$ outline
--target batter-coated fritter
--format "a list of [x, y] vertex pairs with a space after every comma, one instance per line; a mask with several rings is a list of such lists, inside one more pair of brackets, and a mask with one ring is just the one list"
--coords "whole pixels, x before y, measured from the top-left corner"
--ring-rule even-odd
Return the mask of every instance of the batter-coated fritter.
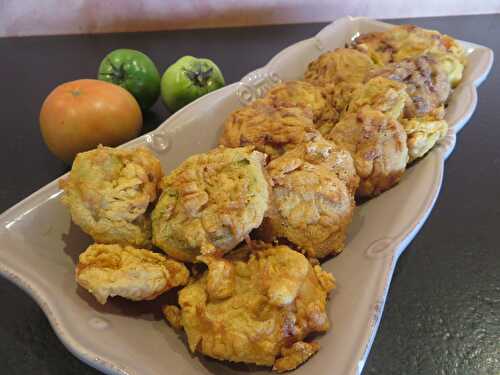
[[431, 116], [427, 116], [423, 117], [419, 117], [401, 120], [401, 123], [407, 134], [407, 144], [409, 156], [409, 162], [410, 162], [425, 155], [429, 151], [441, 140], [446, 136], [448, 129], [448, 125], [446, 121], [435, 118]]
[[220, 144], [229, 147], [237, 147], [250, 145], [254, 146], [257, 150], [268, 154], [272, 159], [284, 153], [287, 149], [292, 148], [308, 139], [313, 135], [317, 133], [313, 120], [313, 112], [310, 108], [290, 107], [276, 107], [261, 99], [257, 99], [249, 105], [239, 109], [232, 113], [225, 122], [224, 132], [220, 140]]
[[357, 88], [364, 82], [366, 75], [374, 66], [370, 58], [365, 54], [353, 49], [343, 48], [340, 48], [323, 54], [317, 59], [311, 62], [308, 67], [304, 77], [306, 81], [323, 88], [329, 102], [332, 107], [339, 113], [343, 111], [349, 103], [353, 92]]
[[251, 230], [259, 226], [268, 207], [269, 196], [268, 185], [262, 166], [265, 156], [249, 147], [232, 149], [220, 147], [205, 154], [193, 155], [161, 181], [162, 194], [152, 214], [153, 226], [153, 243], [178, 260], [193, 262], [201, 254], [223, 253], [232, 249], [248, 235]]
[[[345, 183], [350, 193], [354, 194], [358, 187], [359, 183], [359, 178], [357, 174], [351, 154], [345, 149], [339, 147], [332, 141], [324, 138], [318, 135], [309, 142], [303, 144], [288, 152], [287, 153], [289, 162], [292, 159], [301, 159], [307, 163], [321, 165], [334, 172], [339, 179]], [[295, 162], [293, 163], [287, 165], [292, 166]]]
[[[314, 269], [303, 255], [285, 246], [277, 246], [255, 251], [248, 261], [231, 261], [214, 259], [210, 262], [223, 262], [220, 266], [212, 266], [203, 276], [180, 291], [179, 300], [182, 325], [187, 335], [189, 347], [192, 352], [198, 351], [213, 358], [235, 362], [243, 362], [275, 367], [278, 371], [291, 370], [309, 358], [318, 348], [318, 344], [299, 344], [311, 332], [325, 332], [330, 328], [326, 310], [327, 295], [335, 286], [334, 277], [317, 266]], [[232, 275], [231, 287], [221, 296], [210, 287], [210, 282], [215, 285], [226, 282], [227, 275]], [[219, 270], [215, 276], [211, 274], [215, 268]]]
[[129, 246], [95, 244], [90, 246], [79, 257], [79, 262], [76, 269], [76, 279], [79, 284], [93, 294], [100, 304], [106, 303], [108, 297], [119, 296], [136, 301], [153, 299], [164, 292], [174, 287], [186, 285], [189, 278], [189, 272], [183, 264], [145, 249], [139, 249]]
[[411, 100], [407, 101], [401, 122], [407, 133], [407, 142], [410, 162], [424, 155], [441, 139], [446, 135], [448, 127], [444, 117], [444, 104], [450, 94], [451, 88], [446, 75], [435, 59], [428, 56], [422, 56], [404, 60], [398, 63], [389, 64], [380, 69], [374, 69], [368, 76], [381, 76], [404, 83]]
[[339, 112], [340, 116], [345, 112], [349, 105], [351, 101], [353, 93], [358, 89], [364, 85], [362, 83], [340, 82], [342, 83], [327, 85], [325, 87], [325, 91], [330, 104], [334, 108]]
[[383, 65], [394, 62], [399, 62], [408, 58], [412, 58], [425, 55], [429, 55], [434, 58], [446, 73], [450, 84], [454, 87], [461, 80], [465, 61], [465, 55], [463, 49], [456, 40], [448, 36], [433, 30], [424, 29], [411, 25], [401, 25], [384, 32], [377, 32], [360, 35], [353, 43], [353, 47], [368, 54], [377, 65]]
[[300, 365], [305, 362], [320, 349], [319, 343], [315, 342], [308, 343], [306, 342], [300, 341], [295, 343], [290, 347], [283, 347], [281, 351], [281, 358], [277, 359], [274, 364], [273, 370], [280, 373], [292, 370], [296, 368]]
[[70, 210], [73, 222], [78, 225], [98, 243], [116, 243], [147, 247], [151, 246], [151, 224], [146, 212], [151, 202], [155, 201], [157, 197], [157, 185], [162, 176], [162, 170], [159, 160], [145, 148], [129, 149], [117, 149], [100, 146], [94, 150], [78, 154], [74, 161], [68, 178], [60, 181], [60, 187], [65, 190], [61, 200]]
[[373, 109], [381, 112], [396, 120], [400, 118], [407, 103], [411, 101], [406, 91], [406, 85], [402, 83], [383, 77], [376, 77], [369, 80], [353, 92], [351, 100], [347, 108], [347, 113], [357, 113], [363, 108]]
[[282, 107], [287, 108], [299, 107], [307, 110], [311, 110], [313, 115], [313, 121], [317, 129], [323, 134], [327, 134], [338, 120], [338, 113], [327, 101], [326, 94], [322, 88], [303, 81], [289, 81], [275, 86], [267, 93], [263, 99], [275, 107], [278, 108]]
[[352, 158], [348, 151], [339, 149], [334, 143], [321, 138], [301, 145], [269, 163], [267, 170], [272, 182], [272, 190], [271, 207], [264, 223], [264, 233], [273, 239], [283, 237], [294, 243], [300, 248], [306, 251], [308, 256], [316, 258], [321, 258], [333, 253], [337, 253], [343, 250], [347, 228], [351, 221], [355, 205], [354, 194], [359, 182]]
[[407, 137], [405, 131], [400, 123], [379, 111], [370, 110], [365, 108], [358, 112], [348, 114], [337, 124], [328, 137], [341, 147], [347, 149], [353, 157], [356, 169], [360, 179], [360, 184], [356, 194], [362, 197], [373, 197], [392, 187], [398, 182], [405, 170], [408, 159]]
[[422, 56], [410, 59], [406, 59], [400, 62], [389, 64], [381, 68], [372, 70], [368, 75], [370, 77], [383, 77], [406, 84], [406, 91], [412, 100], [407, 102], [404, 113], [405, 118], [421, 117], [429, 115], [444, 104], [450, 95], [451, 88], [445, 73], [433, 58], [429, 56]]
[[323, 54], [309, 64], [304, 76], [306, 81], [315, 84], [319, 86], [323, 86], [327, 84], [335, 84], [343, 82], [361, 83], [365, 80], [365, 76], [368, 71], [374, 67], [373, 63], [367, 55], [354, 49], [344, 48], [339, 48], [332, 51], [330, 51]]

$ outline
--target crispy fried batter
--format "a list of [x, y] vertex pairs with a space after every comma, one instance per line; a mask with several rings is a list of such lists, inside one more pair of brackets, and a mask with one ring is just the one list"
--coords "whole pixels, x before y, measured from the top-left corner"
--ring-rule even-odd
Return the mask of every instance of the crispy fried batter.
[[322, 88], [303, 81], [289, 81], [275, 86], [267, 93], [263, 99], [268, 102], [276, 108], [289, 108], [298, 107], [312, 111], [313, 117], [313, 121], [317, 129], [323, 134], [327, 134], [338, 120], [339, 113], [327, 102], [326, 94]]
[[334, 109], [339, 113], [343, 112], [350, 100], [354, 90], [360, 86], [365, 79], [366, 73], [375, 66], [368, 56], [353, 49], [341, 48], [323, 54], [317, 59], [310, 63], [305, 74], [305, 81], [309, 82], [315, 85], [323, 87], [327, 100]]
[[[336, 109], [336, 111], [340, 114], [340, 118], [344, 112], [345, 112], [351, 101], [353, 93], [364, 85], [360, 82], [342, 82], [335, 84], [327, 84], [323, 87], [326, 94], [327, 99], [331, 106]], [[325, 133], [322, 134], [325, 135]]]
[[437, 119], [432, 116], [428, 116], [424, 117], [421, 117], [409, 119], [403, 119], [401, 123], [407, 134], [407, 143], [409, 155], [409, 162], [410, 162], [425, 155], [436, 144], [446, 136], [448, 129], [448, 125], [446, 121]]
[[407, 102], [404, 113], [404, 118], [422, 117], [428, 115], [444, 104], [450, 94], [451, 88], [445, 73], [437, 63], [435, 59], [429, 56], [421, 56], [411, 59], [406, 59], [400, 62], [389, 64], [381, 68], [372, 70], [368, 75], [370, 77], [385, 77], [389, 79], [404, 83], [411, 100]]
[[163, 192], [152, 214], [154, 243], [172, 257], [184, 261], [193, 262], [200, 254], [224, 253], [234, 248], [253, 229], [259, 226], [268, 207], [268, 184], [263, 172], [264, 155], [249, 147], [232, 149], [220, 147], [207, 153], [192, 156], [185, 161], [161, 182]]
[[288, 149], [293, 147], [307, 140], [313, 135], [317, 133], [313, 120], [313, 113], [310, 108], [290, 107], [281, 107], [277, 108], [262, 99], [257, 99], [249, 105], [233, 112], [226, 121], [223, 135], [220, 140], [220, 144], [229, 147], [237, 147], [249, 145], [253, 145], [257, 150], [268, 154], [272, 159], [282, 154]]
[[319, 343], [315, 342], [308, 343], [301, 341], [295, 343], [290, 347], [283, 347], [281, 351], [282, 357], [276, 360], [273, 367], [273, 370], [279, 373], [290, 371], [295, 369], [303, 363], [307, 361], [312, 355], [319, 351], [320, 347]]
[[359, 35], [352, 43], [352, 47], [363, 53], [367, 54], [376, 66], [382, 66], [391, 62], [394, 61], [393, 55], [396, 48], [396, 44], [389, 32], [372, 32]]
[[430, 54], [435, 58], [439, 65], [447, 75], [449, 83], [453, 89], [461, 82], [466, 63], [466, 59], [462, 56], [457, 58], [454, 54]]
[[359, 181], [352, 158], [348, 151], [339, 149], [334, 143], [319, 137], [315, 140], [301, 145], [269, 163], [267, 170], [273, 184], [271, 206], [264, 224], [263, 232], [272, 239], [282, 237], [286, 238], [307, 252], [310, 257], [321, 258], [331, 253], [342, 251], [348, 226], [351, 221], [354, 208], [354, 193], [357, 188]]
[[451, 85], [456, 86], [461, 80], [465, 62], [465, 54], [463, 49], [456, 40], [448, 36], [433, 30], [429, 30], [410, 25], [401, 25], [384, 32], [377, 32], [361, 35], [354, 40], [353, 47], [360, 51], [368, 54], [377, 65], [384, 65], [393, 62], [399, 62], [406, 59], [426, 55], [432, 56], [442, 68], [445, 72]]
[[187, 284], [189, 277], [189, 272], [183, 264], [145, 249], [139, 249], [128, 246], [97, 244], [92, 244], [80, 256], [76, 271], [76, 281], [84, 288], [94, 295], [100, 304], [106, 303], [108, 297], [119, 296], [136, 301], [153, 299], [171, 288]]
[[351, 100], [347, 108], [347, 113], [357, 113], [361, 109], [366, 107], [370, 109], [376, 110], [381, 112], [396, 120], [400, 118], [406, 103], [411, 101], [406, 91], [406, 85], [402, 83], [383, 77], [376, 77], [369, 80], [353, 92]]
[[360, 112], [347, 114], [335, 127], [329, 135], [329, 139], [350, 152], [354, 160], [357, 172], [361, 180], [357, 193], [360, 197], [373, 197], [394, 186], [399, 180], [404, 172], [408, 158], [407, 139], [405, 131], [399, 122], [385, 115], [381, 112], [364, 108]]
[[319, 264], [313, 266], [314, 271], [320, 283], [323, 288], [324, 289], [328, 291], [334, 290], [336, 287], [336, 281], [333, 275], [327, 271], [323, 270]]
[[162, 175], [161, 165], [158, 159], [145, 148], [132, 149], [116, 149], [100, 146], [94, 150], [78, 154], [74, 162], [68, 178], [60, 181], [60, 187], [65, 190], [61, 200], [70, 210], [73, 222], [78, 225], [98, 243], [116, 243], [147, 247], [151, 246], [151, 224], [146, 212], [150, 203], [157, 199], [157, 185]]
[[304, 76], [306, 81], [320, 86], [328, 84], [337, 84], [343, 82], [360, 83], [364, 81], [366, 73], [374, 66], [370, 58], [354, 49], [343, 48], [339, 48], [332, 51], [326, 52], [310, 63]]
[[401, 123], [407, 132], [407, 142], [410, 162], [424, 155], [440, 140], [446, 135], [448, 127], [444, 117], [444, 104], [450, 94], [451, 88], [446, 75], [435, 59], [429, 56], [421, 56], [410, 59], [406, 59], [400, 62], [389, 64], [381, 69], [374, 69], [368, 76], [383, 76], [406, 84], [406, 90], [412, 100], [407, 101]]
[[217, 299], [225, 299], [231, 297], [234, 291], [235, 285], [235, 275], [234, 268], [230, 261], [224, 259], [216, 258], [209, 256], [198, 256], [196, 259], [206, 264], [208, 267], [206, 290], [210, 298], [214, 300]]
[[[268, 366], [276, 365], [276, 370], [292, 369], [311, 356], [317, 348], [315, 344], [306, 344], [292, 345], [303, 340], [311, 332], [325, 332], [330, 328], [326, 311], [326, 300], [330, 290], [323, 287], [311, 265], [303, 255], [284, 246], [278, 246], [259, 250], [253, 253], [248, 261], [231, 261], [228, 266], [234, 269], [235, 280], [232, 294], [225, 299], [213, 298], [208, 289], [211, 268], [198, 280], [185, 287], [179, 294], [182, 317], [182, 324], [187, 335], [190, 351], [198, 351], [215, 359], [251, 363]], [[275, 360], [282, 354], [286, 357], [280, 363]], [[211, 262], [226, 262], [215, 259]]]
[[180, 308], [174, 305], [165, 305], [162, 309], [163, 314], [165, 318], [174, 329], [182, 329], [182, 323], [181, 312]]

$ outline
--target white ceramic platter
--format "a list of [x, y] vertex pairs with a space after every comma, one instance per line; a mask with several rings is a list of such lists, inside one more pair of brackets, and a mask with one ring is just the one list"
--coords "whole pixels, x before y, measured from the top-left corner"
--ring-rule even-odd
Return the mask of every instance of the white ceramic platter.
[[[157, 374], [235, 374], [244, 372], [269, 373], [267, 369], [243, 365], [232, 365], [190, 354], [183, 338], [166, 325], [161, 316], [160, 307], [168, 296], [158, 301], [135, 303], [113, 298], [106, 306], [99, 306], [89, 294], [77, 287], [74, 278], [74, 266], [78, 255], [90, 243], [89, 238], [71, 223], [68, 211], [60, 204], [58, 182], [54, 181], [2, 214], [0, 218], [0, 273], [29, 293], [43, 309], [58, 336], [70, 351], [86, 363], [108, 374], [152, 375]], [[466, 123], [474, 111], [477, 101], [476, 87], [486, 78], [493, 62], [493, 52], [489, 49], [472, 43], [462, 42], [468, 54], [468, 63], [462, 82], [452, 95], [447, 114], [450, 130], [445, 140], [422, 160], [408, 170], [398, 186], [357, 208], [345, 251], [337, 257], [326, 262], [323, 266], [337, 277], [338, 287], [328, 305], [332, 330], [319, 338], [322, 350], [298, 370], [296, 374], [320, 374], [353, 375], [361, 372], [379, 323], [391, 278], [397, 258], [417, 233], [428, 216], [440, 191], [445, 160], [454, 148], [456, 134]], [[171, 117], [155, 131], [128, 143], [125, 147], [144, 145], [151, 148], [161, 160], [167, 173], [190, 155], [209, 150], [215, 146], [224, 120], [231, 111], [261, 95], [271, 85], [280, 80], [300, 79], [308, 63], [327, 50], [343, 46], [357, 34], [387, 29], [391, 25], [364, 18], [342, 18], [324, 28], [314, 37], [292, 45], [274, 57], [266, 66], [247, 75], [241, 82], [230, 85], [199, 99]]]

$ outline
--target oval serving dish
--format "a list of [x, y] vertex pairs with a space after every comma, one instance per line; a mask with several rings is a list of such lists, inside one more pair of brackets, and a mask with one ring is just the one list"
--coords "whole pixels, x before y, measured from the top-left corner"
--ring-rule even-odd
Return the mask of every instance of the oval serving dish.
[[[160, 305], [167, 300], [136, 303], [116, 299], [101, 307], [92, 297], [78, 287], [74, 279], [74, 266], [79, 254], [90, 243], [90, 239], [71, 223], [69, 214], [59, 201], [60, 192], [57, 179], [0, 215], [0, 273], [29, 293], [43, 309], [56, 333], [68, 349], [81, 360], [108, 374], [150, 375], [157, 374], [236, 374], [250, 371], [269, 375], [269, 370], [245, 365], [224, 363], [191, 354], [185, 344], [161, 317]], [[439, 193], [446, 158], [453, 151], [457, 132], [467, 123], [477, 104], [476, 88], [486, 77], [493, 63], [493, 53], [489, 48], [461, 41], [469, 58], [463, 79], [451, 96], [446, 115], [450, 127], [446, 138], [424, 158], [407, 170], [401, 182], [391, 190], [357, 208], [349, 233], [345, 251], [324, 264], [324, 268], [336, 276], [337, 286], [328, 305], [333, 329], [318, 339], [323, 349], [294, 373], [354, 375], [361, 372], [377, 330], [393, 271], [398, 257], [418, 232], [428, 216]], [[263, 95], [268, 88], [277, 82], [301, 78], [309, 62], [328, 50], [343, 46], [358, 34], [387, 29], [392, 25], [368, 19], [345, 17], [327, 26], [314, 37], [295, 44], [278, 53], [266, 66], [248, 74], [238, 83], [232, 84], [199, 99], [172, 116], [156, 130], [130, 142], [122, 147], [145, 145], [156, 153], [167, 173], [190, 155], [209, 150], [217, 144], [224, 120], [233, 110]]]

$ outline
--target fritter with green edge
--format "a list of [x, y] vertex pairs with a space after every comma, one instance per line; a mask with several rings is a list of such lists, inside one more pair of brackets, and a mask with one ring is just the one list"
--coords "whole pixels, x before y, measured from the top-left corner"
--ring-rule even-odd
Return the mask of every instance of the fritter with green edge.
[[219, 147], [207, 153], [192, 156], [162, 180], [161, 185], [163, 192], [152, 214], [153, 228], [153, 242], [173, 258], [183, 261], [194, 262], [199, 254], [222, 254], [231, 250], [247, 236], [250, 232], [261, 224], [264, 214], [268, 208], [269, 198], [268, 184], [262, 166], [266, 155], [247, 147], [234, 149]]
[[130, 149], [117, 149], [100, 146], [96, 149], [78, 154], [73, 163], [69, 177], [60, 181], [60, 185], [64, 192], [61, 200], [70, 210], [73, 222], [79, 226], [98, 243], [113, 243], [143, 247], [151, 247], [151, 223], [147, 211], [151, 203], [157, 199], [157, 186], [163, 174], [159, 160], [148, 150], [144, 148]]

